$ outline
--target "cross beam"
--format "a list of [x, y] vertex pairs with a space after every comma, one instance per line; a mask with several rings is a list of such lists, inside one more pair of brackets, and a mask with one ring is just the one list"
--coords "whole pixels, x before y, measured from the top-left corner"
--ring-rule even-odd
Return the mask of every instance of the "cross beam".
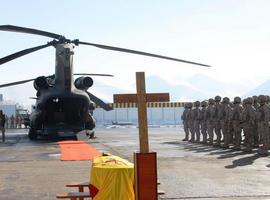
[[[137, 98], [137, 94], [115, 94], [114, 97], [114, 102], [121, 103], [136, 103], [138, 102]], [[146, 102], [165, 102], [169, 101], [169, 93], [147, 93], [146, 96]]]
[[169, 93], [146, 93], [145, 84], [145, 73], [143, 72], [136, 72], [136, 78], [137, 94], [114, 94], [114, 103], [137, 103], [138, 109], [138, 118], [139, 128], [140, 148], [140, 152], [143, 153], [148, 153], [149, 151], [148, 133], [147, 124], [147, 116], [146, 103], [149, 102], [167, 102], [170, 100], [169, 97]]

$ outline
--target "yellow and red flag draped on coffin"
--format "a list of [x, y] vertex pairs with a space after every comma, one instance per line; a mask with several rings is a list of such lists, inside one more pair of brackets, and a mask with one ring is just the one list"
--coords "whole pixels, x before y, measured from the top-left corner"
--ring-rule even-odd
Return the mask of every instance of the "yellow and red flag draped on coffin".
[[91, 185], [97, 189], [97, 192], [93, 199], [96, 200], [135, 200], [134, 191], [134, 165], [128, 161], [117, 156], [110, 155], [108, 156], [99, 156], [94, 158], [91, 171], [90, 180]]

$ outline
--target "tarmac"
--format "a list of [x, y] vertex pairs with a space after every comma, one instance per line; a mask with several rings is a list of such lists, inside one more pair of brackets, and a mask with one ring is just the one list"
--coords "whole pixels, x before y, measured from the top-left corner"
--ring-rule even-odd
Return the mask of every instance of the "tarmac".
[[[180, 141], [184, 136], [182, 127], [155, 127], [149, 128], [149, 139], [151, 151], [157, 152], [158, 158], [158, 178], [161, 185], [158, 187], [167, 193], [159, 199], [178, 200], [182, 199], [193, 200], [249, 200], [270, 199], [270, 161], [269, 157], [261, 157], [257, 155], [255, 150], [253, 153], [247, 154], [241, 151], [235, 151], [231, 149], [226, 150], [210, 146], [199, 144], [194, 144]], [[22, 129], [20, 130], [8, 130], [6, 143], [0, 143], [0, 200], [25, 200], [34, 199], [50, 200], [55, 199], [56, 193], [64, 191], [70, 191], [70, 189], [65, 188], [65, 184], [75, 181], [88, 181], [90, 177], [90, 171], [91, 161], [60, 161], [60, 149], [57, 143], [44, 140], [30, 141], [27, 136], [27, 130]], [[93, 146], [102, 152], [106, 152], [117, 155], [132, 161], [134, 151], [138, 151], [138, 129], [132, 126], [126, 127], [116, 126], [112, 126], [107, 128], [100, 128], [96, 129], [96, 139], [87, 141]]]

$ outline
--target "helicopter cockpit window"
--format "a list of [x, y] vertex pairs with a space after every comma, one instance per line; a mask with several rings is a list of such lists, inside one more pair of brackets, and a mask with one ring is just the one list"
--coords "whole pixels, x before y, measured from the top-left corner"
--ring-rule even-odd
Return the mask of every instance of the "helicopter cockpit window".
[[59, 101], [59, 99], [57, 98], [53, 98], [52, 101], [56, 103], [60, 102]]

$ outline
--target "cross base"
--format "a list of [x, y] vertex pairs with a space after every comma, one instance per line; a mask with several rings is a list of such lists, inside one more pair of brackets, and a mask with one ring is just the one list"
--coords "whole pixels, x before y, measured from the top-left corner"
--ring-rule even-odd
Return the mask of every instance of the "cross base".
[[144, 153], [140, 153], [134, 152], [135, 175], [135, 182], [136, 180], [135, 187], [135, 194], [136, 200], [156, 200], [158, 199], [157, 178], [157, 165], [156, 152]]

